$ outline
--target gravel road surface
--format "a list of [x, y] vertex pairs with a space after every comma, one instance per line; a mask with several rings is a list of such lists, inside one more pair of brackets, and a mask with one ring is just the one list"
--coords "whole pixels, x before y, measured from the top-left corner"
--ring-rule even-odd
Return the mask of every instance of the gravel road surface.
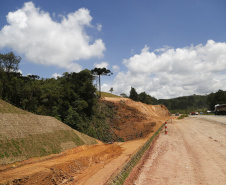
[[177, 184], [181, 184], [185, 185], [190, 184], [221, 185], [226, 184], [226, 124], [226, 116], [190, 116], [189, 118], [173, 121], [173, 123], [168, 123], [168, 135], [164, 135], [164, 130], [161, 132], [159, 137], [150, 149], [141, 163], [135, 168], [139, 168], [139, 172], [136, 179], [132, 182], [126, 182], [125, 184], [147, 185], [154, 184], [156, 185], [161, 184], [173, 185]]
[[198, 115], [194, 116], [190, 116], [192, 117], [204, 119], [210, 121], [219, 123], [224, 124], [226, 124], [226, 116], [222, 115], [222, 116], [217, 115], [219, 116], [211, 115]]

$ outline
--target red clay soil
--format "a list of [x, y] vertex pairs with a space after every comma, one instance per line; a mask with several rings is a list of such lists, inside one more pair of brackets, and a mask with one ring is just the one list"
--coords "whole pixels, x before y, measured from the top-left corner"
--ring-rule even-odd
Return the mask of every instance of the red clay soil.
[[[143, 146], [146, 141], [155, 133], [166, 120], [170, 119], [168, 110], [163, 106], [158, 105], [156, 106], [143, 104], [138, 102], [135, 102], [129, 99], [121, 98], [105, 98], [104, 101], [110, 101], [116, 104], [125, 105], [129, 106], [131, 110], [127, 111], [128, 107], [121, 110], [125, 113], [119, 113], [121, 117], [124, 117], [115, 130], [120, 137], [121, 133], [124, 136], [131, 133], [139, 135], [141, 132], [136, 133], [137, 130], [144, 129], [143, 135], [148, 137], [143, 136], [139, 139], [120, 143], [120, 142], [112, 144], [101, 144], [89, 146], [83, 146], [68, 150], [57, 155], [48, 156], [44, 158], [36, 158], [6, 166], [0, 166], [0, 184], [37, 184], [41, 185], [56, 184], [77, 184], [98, 185], [105, 184], [107, 181], [115, 172], [120, 170], [123, 166], [138, 149]], [[133, 115], [133, 111], [137, 112], [137, 117]], [[149, 132], [145, 132], [145, 128], [148, 128]], [[125, 118], [126, 111], [129, 114]], [[140, 120], [136, 118], [140, 116]], [[126, 133], [125, 135], [122, 131]], [[128, 140], [132, 138], [128, 138]]]
[[158, 121], [163, 122], [166, 116], [170, 116], [170, 114], [165, 106], [161, 105], [149, 105], [138, 102], [132, 101], [131, 99], [125, 98], [112, 98], [106, 97], [101, 101], [104, 101], [111, 102], [113, 108], [116, 113], [116, 117], [115, 115], [111, 120], [111, 126], [113, 130], [115, 135], [118, 137], [123, 138], [124, 141], [127, 141], [146, 137], [152, 132]]

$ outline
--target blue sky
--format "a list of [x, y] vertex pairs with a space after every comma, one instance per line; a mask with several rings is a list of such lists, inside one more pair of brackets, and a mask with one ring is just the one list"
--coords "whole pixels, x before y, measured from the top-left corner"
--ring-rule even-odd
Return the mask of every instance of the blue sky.
[[0, 54], [12, 51], [23, 58], [19, 67], [23, 75], [33, 74], [48, 78], [63, 74], [63, 72], [78, 72], [83, 69], [92, 69], [96, 67], [106, 67], [114, 73], [111, 77], [101, 77], [102, 89], [107, 92], [112, 86], [115, 94], [125, 93], [129, 95], [131, 85], [139, 93], [144, 91], [148, 94], [157, 98], [168, 98], [196, 94], [207, 94], [221, 89], [226, 90], [226, 0], [144, 0], [140, 1], [136, 0], [97, 0], [93, 1], [87, 0], [36, 0], [32, 1], [16, 0], [0, 0]]

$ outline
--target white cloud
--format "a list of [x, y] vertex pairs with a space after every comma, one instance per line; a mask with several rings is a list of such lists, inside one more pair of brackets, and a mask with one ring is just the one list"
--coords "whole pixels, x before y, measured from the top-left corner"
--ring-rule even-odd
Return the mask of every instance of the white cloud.
[[120, 71], [120, 67], [117, 65], [113, 65], [112, 67], [114, 72], [119, 72]]
[[34, 6], [33, 2], [28, 2], [20, 9], [14, 12], [8, 12], [7, 19], [8, 25], [4, 26], [0, 32], [0, 48], [11, 48], [20, 54], [24, 54], [27, 59], [32, 62], [45, 65], [52, 65], [67, 69], [70, 71], [79, 71], [83, 68], [74, 61], [96, 57], [101, 58], [106, 48], [102, 40], [98, 39], [91, 43], [91, 38], [85, 33], [85, 27], [92, 27], [91, 22], [92, 18], [88, 9], [82, 8], [61, 18], [61, 22], [55, 22], [50, 16], [48, 12], [45, 12]]
[[51, 77], [51, 78], [55, 78], [56, 80], [57, 77], [61, 77], [63, 75], [56, 73], [54, 73]]
[[174, 49], [168, 46], [157, 50], [157, 54], [154, 52], [150, 52], [147, 46], [143, 48], [140, 54], [137, 54], [128, 59], [124, 60], [123, 63], [127, 68], [127, 72], [119, 72], [114, 80], [114, 87], [115, 93], [129, 93], [131, 86], [135, 88], [139, 94], [143, 91], [157, 98], [168, 98], [196, 94], [204, 94], [216, 91], [220, 89], [225, 89], [226, 85], [226, 43], [216, 42], [210, 40], [204, 45], [200, 45]]
[[107, 63], [109, 62], [103, 62], [99, 63], [96, 63], [95, 62], [94, 67], [99, 68], [106, 68], [107, 69], [109, 64]]
[[22, 70], [19, 69], [20, 70], [16, 71], [20, 73], [23, 74]]
[[101, 24], [97, 24], [97, 30], [100, 31], [102, 30], [102, 25]]

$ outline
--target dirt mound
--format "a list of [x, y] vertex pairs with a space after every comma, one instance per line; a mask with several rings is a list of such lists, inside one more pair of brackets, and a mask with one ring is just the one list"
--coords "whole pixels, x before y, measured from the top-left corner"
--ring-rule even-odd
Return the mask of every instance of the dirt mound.
[[115, 113], [115, 115], [111, 118], [110, 123], [110, 125], [115, 136], [115, 139], [120, 141], [120, 140], [124, 141], [133, 140], [139, 138], [143, 138], [147, 136], [151, 132], [153, 132], [153, 128], [155, 127], [157, 122], [161, 122], [167, 119], [165, 118], [170, 116], [170, 114], [167, 108], [163, 105], [150, 105], [144, 104], [140, 102], [136, 102], [130, 99], [126, 98], [116, 98], [104, 97], [106, 98], [102, 98], [102, 100], [107, 106], [112, 107]]
[[30, 113], [17, 108], [1, 100], [0, 101], [0, 164], [7, 164], [27, 159], [33, 157], [39, 157], [48, 155], [54, 153], [59, 153], [67, 149], [75, 147], [86, 144], [93, 144], [97, 143], [96, 140], [70, 128], [70, 127], [56, 119], [52, 117], [46, 116], [41, 116]]

